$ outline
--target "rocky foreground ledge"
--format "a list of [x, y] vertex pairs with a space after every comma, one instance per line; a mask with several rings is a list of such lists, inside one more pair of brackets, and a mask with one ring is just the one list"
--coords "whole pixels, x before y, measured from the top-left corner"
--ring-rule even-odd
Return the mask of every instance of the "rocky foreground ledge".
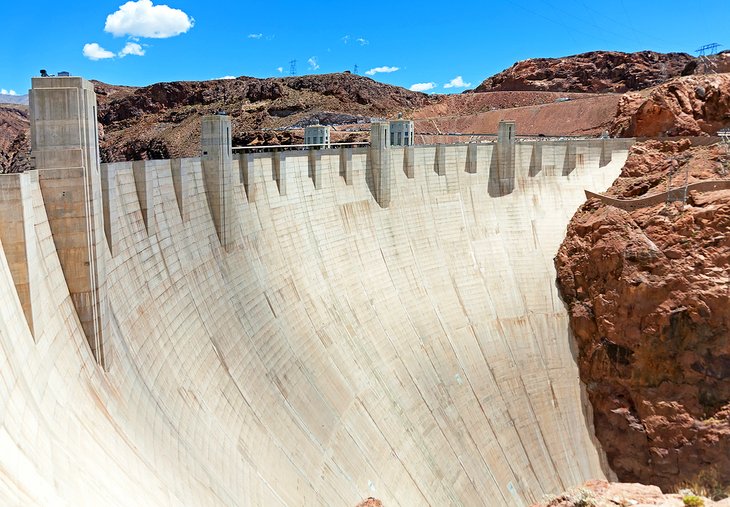
[[[689, 483], [727, 488], [730, 479], [730, 191], [689, 192], [686, 205], [677, 201], [628, 211], [591, 199], [578, 210], [568, 227], [567, 235], [555, 260], [559, 288], [569, 311], [571, 328], [576, 340], [580, 375], [592, 403], [596, 435], [620, 481], [654, 484], [666, 491], [675, 491]], [[620, 176], [606, 194], [617, 198], [630, 199], [666, 191], [670, 173], [673, 187], [700, 181], [730, 179], [730, 156], [724, 145], [693, 146], [686, 140], [671, 142], [648, 141], [634, 146]]]
[[697, 507], [701, 506], [710, 507], [730, 507], [730, 499], [715, 501], [703, 496], [695, 494], [689, 490], [674, 494], [664, 494], [657, 486], [648, 486], [641, 484], [619, 483], [611, 483], [604, 481], [589, 481], [582, 486], [557, 495], [546, 497], [543, 502], [534, 505], [531, 507], [644, 507], [648, 506], [663, 507]]

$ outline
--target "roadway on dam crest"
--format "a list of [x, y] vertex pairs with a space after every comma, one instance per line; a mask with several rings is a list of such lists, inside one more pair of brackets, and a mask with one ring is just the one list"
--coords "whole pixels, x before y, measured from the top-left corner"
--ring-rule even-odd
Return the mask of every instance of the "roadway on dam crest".
[[[479, 150], [477, 173], [466, 173], [467, 146], [450, 147], [438, 169], [436, 147], [416, 147], [410, 179], [403, 168], [403, 150], [393, 149], [390, 206], [379, 206], [368, 183], [368, 150], [355, 148], [351, 156], [352, 185], [341, 176], [339, 153], [322, 149], [315, 186], [307, 153], [286, 155], [285, 196], [274, 178], [274, 154], [256, 154], [247, 161], [245, 180], [234, 178], [230, 204], [236, 219], [224, 250], [206, 195], [200, 160], [154, 161], [148, 168], [143, 199], [131, 163], [105, 165], [105, 217], [112, 224], [99, 248], [105, 265], [109, 328], [104, 337], [104, 369], [95, 359], [67, 288], [35, 171], [21, 176], [32, 215], [34, 326], [32, 334], [14, 284], [5, 244], [0, 254], [0, 498], [5, 505], [353, 505], [372, 495], [388, 506], [441, 505], [526, 505], [544, 495], [606, 475], [594, 440], [571, 349], [567, 313], [556, 291], [553, 258], [585, 190], [604, 191], [618, 174], [627, 154], [625, 146], [616, 148], [608, 165], [599, 168], [600, 144], [588, 145], [573, 168], [565, 169], [566, 144], [544, 144], [539, 167], [531, 161], [532, 147], [517, 143], [514, 175], [503, 193], [490, 192], [490, 150]], [[243, 157], [233, 157], [233, 173], [243, 175]], [[184, 174], [185, 186], [176, 185], [174, 174]]]

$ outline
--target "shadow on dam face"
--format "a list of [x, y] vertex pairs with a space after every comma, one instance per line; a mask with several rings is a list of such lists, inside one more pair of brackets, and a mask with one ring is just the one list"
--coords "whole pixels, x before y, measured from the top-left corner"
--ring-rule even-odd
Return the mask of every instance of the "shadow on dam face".
[[455, 146], [441, 175], [433, 171], [432, 157], [416, 154], [412, 178], [392, 167], [389, 208], [379, 207], [368, 185], [367, 149], [355, 149], [347, 156], [351, 185], [341, 175], [338, 150], [320, 150], [315, 188], [308, 154], [289, 152], [276, 175], [271, 153], [232, 158], [233, 189], [220, 197], [236, 216], [224, 250], [208, 205], [200, 159], [151, 163], [144, 179], [145, 215], [140, 205], [140, 181], [129, 164], [105, 165], [104, 215], [111, 221], [99, 249], [105, 268], [108, 329], [104, 336], [105, 369], [98, 366], [79, 320], [59, 259], [36, 172], [16, 176], [24, 214], [16, 233], [24, 236], [32, 309], [33, 333], [24, 315], [15, 252], [4, 229], [0, 257], [0, 415], [0, 499], [4, 504], [191, 505], [353, 505], [371, 495], [388, 505], [528, 505], [542, 496], [605, 475], [584, 414], [585, 407], [571, 350], [566, 311], [556, 291], [553, 258], [585, 188], [599, 192], [611, 184], [626, 157], [625, 149], [615, 151], [611, 163], [601, 169], [592, 159], [563, 177], [561, 166], [530, 175], [530, 157], [517, 156], [512, 190], [492, 198], [487, 158], [472, 175], [463, 170], [467, 147]]

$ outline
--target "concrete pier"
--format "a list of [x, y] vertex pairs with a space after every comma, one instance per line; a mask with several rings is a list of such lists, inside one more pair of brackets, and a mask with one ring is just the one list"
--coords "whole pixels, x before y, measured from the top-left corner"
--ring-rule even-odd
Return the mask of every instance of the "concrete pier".
[[602, 139], [600, 142], [600, 154], [599, 167], [604, 167], [611, 163], [612, 158], [613, 148], [611, 139]]
[[532, 146], [531, 159], [530, 157], [529, 175], [534, 176], [538, 175], [542, 169], [543, 163], [543, 143], [540, 141], [536, 141]]
[[156, 175], [155, 167], [145, 161], [135, 161], [131, 163], [136, 192], [139, 202], [143, 221], [148, 234], [154, 234], [154, 228], [153, 219], [154, 211], [153, 188], [153, 179]]
[[386, 208], [390, 205], [391, 197], [391, 174], [392, 170], [391, 163], [389, 124], [384, 122], [380, 123], [374, 122], [371, 127], [370, 164], [370, 170], [374, 196], [376, 200], [381, 207]]
[[339, 153], [340, 157], [339, 161], [340, 167], [339, 174], [344, 180], [347, 185], [352, 185], [353, 181], [352, 166], [352, 148], [342, 148]]
[[503, 196], [509, 194], [514, 190], [516, 173], [515, 170], [515, 152], [516, 146], [515, 127], [515, 123], [511, 121], [503, 121], [499, 123], [497, 143], [493, 150], [490, 168], [488, 191], [491, 196], [496, 197]]
[[310, 149], [308, 152], [308, 171], [310, 179], [311, 179], [315, 189], [320, 189], [322, 185], [322, 170], [321, 151], [316, 149]]
[[447, 164], [446, 156], [447, 151], [445, 145], [438, 144], [435, 148], [435, 152], [434, 171], [440, 176], [445, 176], [446, 172]]
[[53, 77], [49, 78], [33, 78], [29, 96], [31, 115], [31, 162], [38, 171], [40, 187], [48, 216], [48, 220], [70, 295], [95, 358], [100, 365], [104, 365], [104, 341], [108, 328], [101, 179], [99, 165], [96, 97], [92, 83], [78, 77]]
[[232, 208], [232, 195], [233, 181], [232, 168], [231, 125], [229, 117], [222, 115], [209, 115], [202, 118], [201, 129], [201, 161], [203, 168], [204, 183], [209, 206], [220, 242], [225, 249], [229, 249], [233, 243], [232, 233], [236, 216]]
[[189, 198], [188, 193], [190, 189], [190, 159], [170, 159], [170, 167], [174, 193], [182, 221], [186, 221], [187, 217], [185, 210]]
[[414, 178], [415, 164], [415, 150], [414, 146], [406, 146], [403, 148], [404, 156], [404, 160], [403, 164], [404, 168], [404, 172], [407, 178], [412, 179]]
[[466, 162], [465, 170], [467, 173], [474, 174], [478, 172], [479, 165], [478, 152], [478, 144], [474, 143], [470, 143], [467, 147]]
[[254, 166], [255, 162], [253, 153], [247, 152], [238, 155], [239, 171], [239, 180], [243, 185], [246, 196], [249, 201], [253, 201], [254, 197], [252, 193], [254, 187], [253, 180], [253, 176], [255, 168]]
[[287, 196], [287, 169], [286, 152], [274, 152], [272, 160], [272, 175], [277, 185], [280, 196]]

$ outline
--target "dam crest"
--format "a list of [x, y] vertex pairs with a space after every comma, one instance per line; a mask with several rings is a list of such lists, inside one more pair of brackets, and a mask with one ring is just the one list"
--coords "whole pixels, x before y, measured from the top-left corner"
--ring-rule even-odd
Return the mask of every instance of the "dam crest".
[[601, 193], [616, 179], [633, 139], [518, 140], [504, 135], [496, 143], [392, 147], [376, 123], [370, 147], [232, 154], [230, 118], [218, 115], [202, 117], [200, 158], [100, 163], [94, 86], [79, 77], [34, 78], [30, 97], [33, 171], [0, 177], [0, 284], [2, 288], [0, 352], [0, 497], [9, 505], [95, 504], [202, 505], [353, 505], [371, 495], [387, 505], [527, 505], [543, 496], [610, 473], [595, 442], [572, 353], [567, 313], [556, 291], [553, 258], [585, 190]]

